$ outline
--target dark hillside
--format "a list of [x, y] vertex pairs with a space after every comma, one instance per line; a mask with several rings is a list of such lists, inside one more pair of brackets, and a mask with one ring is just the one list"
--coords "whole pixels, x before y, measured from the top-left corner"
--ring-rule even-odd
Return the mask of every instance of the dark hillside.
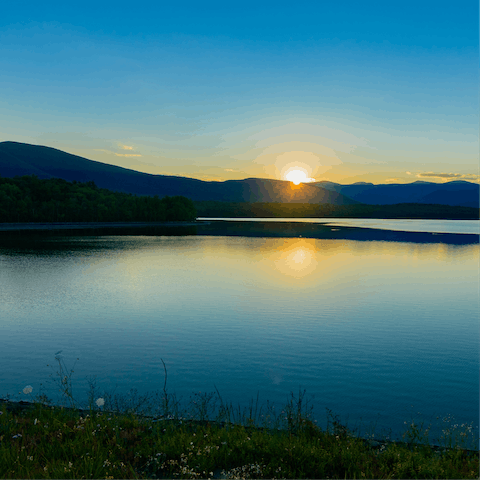
[[456, 206], [467, 206], [475, 208], [479, 208], [479, 194], [478, 185], [467, 184], [466, 186], [457, 184], [456, 182], [450, 182], [452, 183], [443, 185], [444, 188], [439, 189], [432, 192], [419, 199], [419, 202], [437, 204], [441, 203]]
[[197, 191], [206, 182], [182, 177], [156, 176], [90, 160], [49, 147], [24, 144], [15, 142], [2, 142], [0, 146], [0, 175], [4, 177], [13, 177], [17, 175], [29, 175], [34, 174], [41, 178], [59, 178], [69, 181], [76, 181], [83, 182], [94, 181], [99, 187], [117, 191], [139, 195], [177, 195], [190, 191]]
[[12, 178], [0, 178], [0, 223], [17, 222], [115, 222], [150, 221], [154, 222], [169, 221], [190, 221], [196, 219], [196, 211], [192, 201], [183, 196], [165, 197], [161, 198], [145, 196], [137, 196], [98, 188], [93, 181], [84, 183], [72, 182], [57, 178], [47, 179], [40, 179], [35, 176], [25, 176]]
[[480, 192], [479, 185], [474, 183], [463, 181], [454, 181], [441, 184], [429, 182], [418, 181], [410, 184], [383, 184], [377, 185], [365, 183], [360, 183], [349, 185], [344, 185], [334, 184], [330, 182], [317, 182], [315, 185], [330, 189], [340, 193], [361, 203], [372, 205], [390, 205], [402, 203], [439, 204], [454, 206], [462, 206], [476, 208], [480, 208]]
[[81, 182], [94, 181], [97, 186], [111, 190], [139, 195], [176, 196], [180, 195], [199, 201], [203, 200], [235, 202], [287, 202], [352, 204], [357, 202], [337, 193], [305, 184], [295, 185], [286, 181], [258, 179], [235, 180], [223, 182], [208, 182], [184, 177], [147, 174], [124, 168], [90, 160], [49, 147], [31, 145], [14, 142], [1, 142], [0, 147], [0, 176], [9, 177], [34, 174], [41, 178], [61, 178], [68, 181], [77, 181]]
[[252, 203], [309, 204], [316, 205], [329, 204], [346, 206], [362, 203], [370, 205], [391, 205], [403, 203], [434, 204], [479, 208], [479, 185], [469, 182], [457, 181], [440, 184], [428, 182], [415, 182], [411, 184], [393, 185], [377, 185], [361, 182], [351, 185], [342, 185], [332, 182], [320, 182], [296, 185], [288, 181], [254, 178], [221, 182], [208, 182], [184, 177], [148, 174], [116, 166], [90, 160], [49, 147], [32, 145], [14, 142], [1, 142], [0, 147], [0, 177], [10, 177], [36, 174], [40, 179], [59, 178], [69, 181], [85, 182], [92, 181], [100, 188], [137, 195], [184, 196], [195, 201], [211, 201], [236, 203], [247, 202]]

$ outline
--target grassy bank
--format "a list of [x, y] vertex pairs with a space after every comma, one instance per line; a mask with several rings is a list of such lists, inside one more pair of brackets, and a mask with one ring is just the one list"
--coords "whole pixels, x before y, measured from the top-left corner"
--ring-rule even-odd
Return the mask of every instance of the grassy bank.
[[[71, 394], [71, 379], [60, 363], [59, 382], [68, 406], [54, 406], [45, 396], [39, 395], [31, 405], [5, 401], [0, 403], [0, 478], [361, 478], [479, 478], [479, 451], [465, 449], [475, 444], [471, 427], [452, 425], [444, 431], [442, 445], [434, 446], [428, 442], [428, 428], [413, 422], [409, 423], [401, 441], [379, 440], [375, 442], [359, 438], [328, 411], [328, 427], [324, 430], [317, 427], [303, 393], [292, 395], [288, 403], [276, 413], [274, 406], [259, 407], [258, 402], [251, 402], [250, 406], [242, 409], [223, 402], [219, 393], [194, 395], [186, 407], [182, 409], [175, 396], [167, 392], [165, 383], [163, 392], [139, 397], [133, 391], [128, 399], [107, 394], [98, 398], [95, 385], [91, 383], [87, 408], [79, 408]], [[31, 387], [26, 386], [23, 393], [31, 394]]]
[[[440, 450], [421, 444], [385, 443], [375, 447], [353, 436], [340, 425], [333, 425], [331, 431], [321, 431], [311, 422], [304, 418], [290, 431], [281, 430], [276, 432], [241, 425], [194, 421], [185, 418], [149, 420], [131, 413], [125, 414], [105, 413], [93, 410], [85, 415], [60, 408], [50, 408], [37, 404], [34, 409], [18, 414], [9, 413], [4, 403], [2, 407], [0, 457], [0, 477], [5, 478], [339, 478], [478, 478], [478, 454], [457, 448]], [[416, 426], [411, 426], [410, 434], [415, 434]]]

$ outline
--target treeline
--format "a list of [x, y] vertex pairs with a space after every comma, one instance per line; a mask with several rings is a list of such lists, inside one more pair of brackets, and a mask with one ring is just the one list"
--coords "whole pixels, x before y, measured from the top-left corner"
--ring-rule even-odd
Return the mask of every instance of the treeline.
[[182, 196], [177, 196], [160, 198], [156, 196], [137, 196], [130, 194], [117, 192], [97, 187], [93, 181], [85, 182], [71, 182], [61, 179], [39, 179], [36, 175], [10, 178], [0, 178], [0, 222], [86, 222], [173, 221], [192, 221], [197, 217], [195, 206], [191, 200]]
[[240, 217], [251, 218], [319, 218], [329, 217], [348, 218], [411, 219], [480, 219], [479, 209], [468, 207], [461, 207], [442, 205], [409, 203], [392, 205], [342, 205], [320, 204], [284, 203], [237, 203], [206, 201], [194, 202], [199, 217], [209, 217], [236, 218]]

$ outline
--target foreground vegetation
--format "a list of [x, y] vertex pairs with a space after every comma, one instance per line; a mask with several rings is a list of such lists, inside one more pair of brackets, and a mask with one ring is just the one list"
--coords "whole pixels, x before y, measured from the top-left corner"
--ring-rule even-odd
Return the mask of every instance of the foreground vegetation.
[[131, 194], [116, 192], [97, 187], [93, 181], [85, 182], [69, 182], [65, 180], [56, 178], [43, 180], [33, 175], [11, 178], [0, 178], [0, 222], [117, 222], [150, 221], [160, 222], [165, 221], [194, 221], [197, 215], [192, 201], [183, 196], [165, 197], [161, 199], [157, 196], [136, 196]]
[[1, 422], [2, 428], [0, 451], [0, 477], [5, 478], [262, 478], [478, 478], [478, 455], [470, 455], [459, 449], [438, 452], [426, 446], [410, 447], [394, 443], [375, 449], [342, 431], [322, 432], [304, 418], [295, 431], [272, 433], [239, 425], [221, 426], [206, 422], [196, 423], [180, 420], [173, 422], [165, 419], [154, 422], [143, 419], [133, 414], [125, 415], [93, 411], [85, 415], [76, 415], [64, 409], [47, 408], [38, 406], [28, 414], [11, 415], [4, 409]]
[[[433, 447], [427, 443], [428, 430], [414, 422], [410, 423], [403, 442], [384, 441], [370, 442], [357, 437], [330, 412], [327, 430], [316, 427], [304, 395], [293, 396], [278, 415], [270, 404], [264, 410], [252, 402], [249, 408], [235, 409], [222, 401], [219, 393], [193, 396], [186, 410], [181, 411], [175, 396], [167, 393], [165, 384], [163, 392], [154, 396], [139, 397], [132, 391], [129, 400], [107, 394], [95, 400], [97, 387], [91, 383], [87, 410], [78, 408], [71, 394], [71, 378], [60, 361], [59, 384], [71, 406], [51, 406], [45, 395], [39, 395], [35, 403], [25, 409], [11, 402], [0, 403], [0, 477], [7, 478], [352, 478], [479, 478], [479, 451], [463, 449], [471, 436], [471, 427], [465, 425], [444, 430], [443, 447]], [[213, 399], [221, 401], [213, 419]], [[26, 386], [23, 393], [29, 394], [33, 388]], [[145, 416], [145, 408], [151, 413]]]
[[237, 218], [235, 217], [254, 218], [322, 218], [326, 217], [337, 218], [368, 218], [391, 219], [479, 219], [479, 209], [468, 207], [457, 207], [445, 205], [421, 204], [416, 203], [389, 205], [367, 205], [363, 204], [355, 205], [311, 204], [295, 203], [240, 203], [205, 201], [195, 201], [194, 203], [199, 217]]

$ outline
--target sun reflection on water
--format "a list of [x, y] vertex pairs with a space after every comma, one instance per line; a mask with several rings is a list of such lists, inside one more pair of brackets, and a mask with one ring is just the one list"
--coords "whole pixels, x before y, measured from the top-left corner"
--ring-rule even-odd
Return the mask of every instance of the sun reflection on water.
[[276, 270], [280, 271], [282, 274], [299, 278], [305, 277], [315, 272], [319, 267], [319, 263], [314, 241], [305, 239], [287, 240], [283, 242], [278, 242], [275, 249], [270, 249], [267, 255], [269, 263], [274, 266]]

